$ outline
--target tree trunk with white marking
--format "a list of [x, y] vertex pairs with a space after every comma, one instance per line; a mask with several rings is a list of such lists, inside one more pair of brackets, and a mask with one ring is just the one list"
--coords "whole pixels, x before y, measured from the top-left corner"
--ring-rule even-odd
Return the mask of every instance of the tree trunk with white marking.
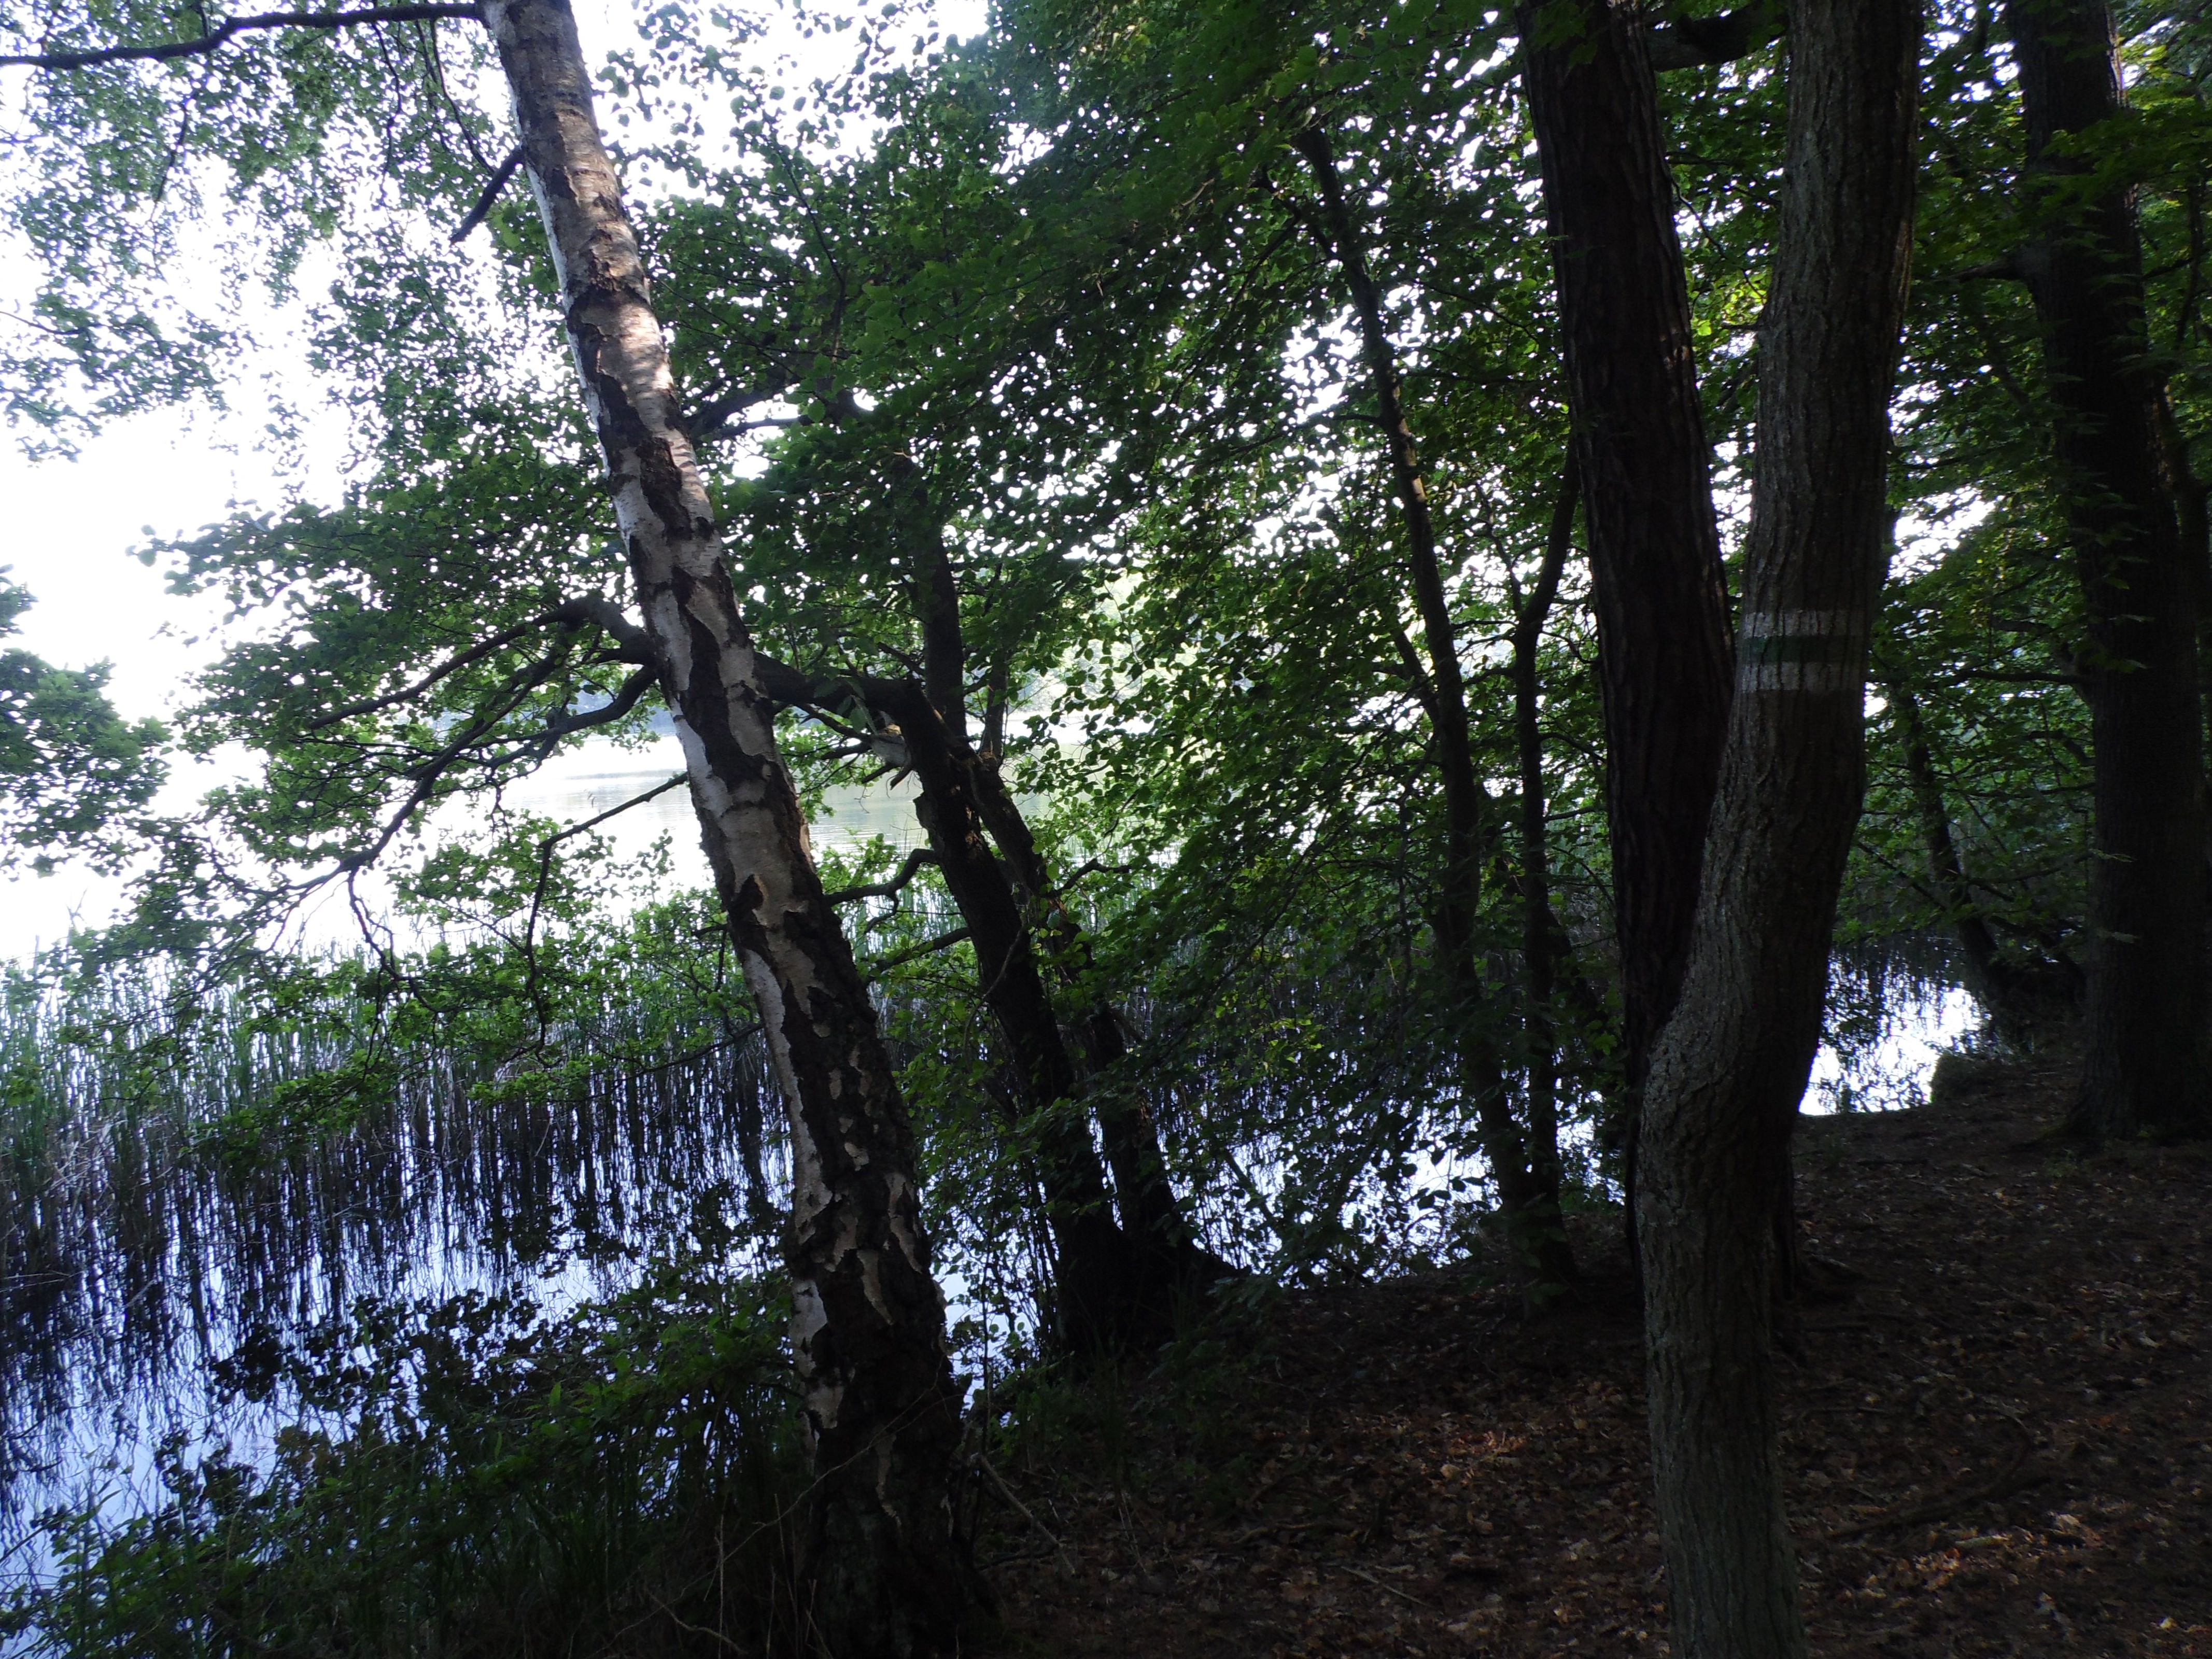
[[1738, 676], [1683, 990], [1654, 1053], [1644, 1103], [1639, 1203], [1654, 1464], [1678, 1653], [1684, 1659], [1795, 1659], [1807, 1646], [1778, 1462], [1771, 1330], [1778, 1213], [1786, 1213], [1790, 1132], [1820, 1037], [1834, 908], [1863, 790], [1863, 690], [1870, 632], [1886, 563], [1887, 415], [1910, 266], [1920, 0], [1792, 0], [1786, 172], [1772, 284], [1761, 333], [1757, 474], [1747, 541]]
[[953, 1652], [971, 1583], [952, 1532], [947, 1485], [961, 1403], [945, 1352], [944, 1310], [920, 1223], [913, 1135], [864, 983], [817, 876], [705, 485], [678, 414], [667, 356], [634, 232], [594, 118], [587, 74], [567, 0], [490, 0], [484, 10], [512, 93], [528, 172], [546, 227], [584, 397], [603, 447], [615, 512], [669, 706], [674, 711], [708, 854], [789, 1108], [794, 1189], [787, 1255], [794, 1306], [793, 1336], [816, 1476], [801, 1535], [804, 1609], [813, 1644], [836, 1659], [897, 1659]]

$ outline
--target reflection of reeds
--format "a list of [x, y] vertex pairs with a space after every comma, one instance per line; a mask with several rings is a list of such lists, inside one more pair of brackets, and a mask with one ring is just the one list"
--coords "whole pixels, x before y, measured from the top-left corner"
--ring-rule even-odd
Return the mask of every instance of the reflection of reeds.
[[87, 981], [13, 972], [0, 992], [0, 1409], [12, 1437], [91, 1398], [205, 1362], [229, 1334], [264, 1322], [287, 1325], [341, 1308], [354, 1293], [478, 1279], [556, 1254], [600, 1261], [773, 1213], [775, 1113], [761, 1048], [732, 998], [644, 953], [613, 954], [588, 975], [569, 971], [550, 1018], [402, 1017], [362, 994], [371, 978], [362, 964], [324, 962], [252, 990], [189, 991], [156, 969], [110, 970]]
[[758, 1279], [722, 1273], [718, 1260], [652, 1263], [632, 1290], [550, 1321], [516, 1298], [472, 1295], [405, 1305], [361, 1299], [340, 1318], [251, 1356], [249, 1392], [275, 1382], [319, 1414], [280, 1430], [263, 1456], [250, 1462], [167, 1444], [157, 1455], [162, 1492], [137, 1515], [64, 1509], [40, 1522], [52, 1567], [16, 1589], [5, 1617], [42, 1652], [382, 1656], [788, 1650], [796, 1615], [792, 1522], [806, 1489], [780, 1331], [788, 1313]]

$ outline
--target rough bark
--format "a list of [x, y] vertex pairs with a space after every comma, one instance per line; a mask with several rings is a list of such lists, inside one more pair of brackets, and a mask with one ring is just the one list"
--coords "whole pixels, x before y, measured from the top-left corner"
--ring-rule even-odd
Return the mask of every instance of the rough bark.
[[793, 1192], [787, 1255], [795, 1311], [792, 1332], [815, 1476], [800, 1542], [814, 1642], [837, 1659], [951, 1653], [972, 1582], [952, 1532], [948, 1481], [961, 1400], [946, 1358], [943, 1309], [918, 1211], [914, 1139], [867, 994], [817, 874], [706, 489], [678, 414], [662, 334], [617, 176], [601, 142], [573, 16], [566, 0], [489, 0], [483, 10], [512, 93], [530, 179], [545, 223], [583, 393], [605, 453], [611, 494], [650, 641], [682, 743], [707, 851], [790, 1112]]
[[1791, 1659], [1807, 1650], [1777, 1449], [1770, 1308], [1778, 1255], [1772, 1218], [1785, 1212], [1790, 1132], [1820, 1036], [1834, 908], [1863, 787], [1863, 685], [1873, 617], [1886, 564], [1887, 414], [1909, 268], [1920, 9], [1917, 0], [1793, 0], [1786, 167], [1775, 267], [1761, 337], [1757, 471], [1747, 544], [1739, 672], [1685, 985], [1653, 1057], [1644, 1109], [1639, 1206], [1654, 1465], [1678, 1652], [1685, 1659]]
[[1512, 1112], [1495, 1041], [1483, 1028], [1488, 1013], [1476, 936], [1481, 865], [1489, 835], [1489, 803], [1474, 757], [1464, 680], [1426, 487], [1403, 405], [1396, 355], [1382, 317], [1380, 291], [1366, 260], [1364, 238], [1350, 210], [1328, 134], [1310, 125], [1291, 140], [1313, 172], [1319, 200], [1319, 216], [1310, 222], [1324, 251], [1334, 258], [1349, 289], [1406, 540], [1407, 567], [1425, 637], [1420, 695], [1433, 739], [1445, 815], [1445, 860], [1436, 914], [1437, 944], [1461, 1031], [1463, 1078], [1476, 1105], [1478, 1131], [1509, 1237], [1539, 1297], [1575, 1284], [1579, 1273], [1560, 1221], [1557, 1163], [1536, 1157]]
[[[2140, 244], [2132, 193], [2122, 188], [2084, 205], [2021, 259], [2043, 331], [2045, 373], [2055, 416], [2054, 457], [2087, 611], [2087, 641], [2078, 657], [2093, 723], [2094, 799], [2084, 1073], [2069, 1127], [2092, 1137], [2202, 1131], [2212, 1127], [2212, 1079], [2205, 1054], [2203, 737], [2197, 666], [2197, 580], [2161, 469], [2160, 376], [2148, 352]], [[2007, 0], [2033, 176], [2051, 183], [2088, 163], [2050, 153], [2054, 141], [2119, 115], [2123, 106], [2108, 9], [2102, 0]]]
[[1702, 850], [1729, 714], [1731, 664], [1728, 614], [1682, 258], [1673, 218], [1674, 195], [1639, 9], [1632, 0], [1533, 0], [1520, 8], [1523, 82], [1539, 148], [1584, 504], [1607, 746], [1607, 794], [1616, 924], [1621, 964], [1624, 1059], [1632, 1108], [1644, 1081], [1652, 1044], [1679, 992], [1696, 903]]

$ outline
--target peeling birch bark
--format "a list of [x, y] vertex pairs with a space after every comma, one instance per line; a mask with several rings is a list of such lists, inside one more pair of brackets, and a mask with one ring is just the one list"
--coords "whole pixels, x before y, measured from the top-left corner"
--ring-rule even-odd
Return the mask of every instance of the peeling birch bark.
[[790, 1115], [794, 1188], [788, 1254], [794, 1309], [792, 1333], [817, 1477], [800, 1543], [815, 1643], [838, 1659], [952, 1652], [970, 1583], [952, 1534], [947, 1484], [961, 1399], [945, 1354], [944, 1310], [919, 1217], [912, 1133], [866, 988], [817, 873], [709, 498], [678, 413], [666, 349], [634, 231], [594, 116], [588, 77], [568, 0], [489, 0], [483, 9], [513, 96], [527, 173], [546, 227], [583, 394], [605, 455], [609, 488], [665, 695], [675, 717], [710, 865], [763, 1023]]

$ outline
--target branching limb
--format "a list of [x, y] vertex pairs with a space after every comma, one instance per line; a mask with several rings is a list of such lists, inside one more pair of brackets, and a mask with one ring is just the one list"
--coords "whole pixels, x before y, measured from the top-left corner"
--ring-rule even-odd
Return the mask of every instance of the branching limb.
[[52, 70], [75, 70], [123, 62], [172, 60], [213, 52], [239, 34], [251, 31], [291, 27], [331, 30], [366, 24], [445, 19], [482, 20], [480, 7], [462, 3], [416, 3], [373, 7], [347, 11], [293, 11], [265, 13], [227, 20], [198, 37], [179, 41], [41, 53], [0, 56], [0, 67], [27, 67]]
[[638, 668], [623, 684], [608, 703], [589, 710], [557, 715], [549, 720], [544, 730], [532, 740], [531, 748], [549, 754], [553, 743], [576, 732], [612, 724], [627, 716], [657, 679], [657, 671], [650, 666]]
[[532, 633], [541, 630], [557, 617], [538, 617], [505, 629], [456, 654], [413, 683], [395, 691], [349, 703], [308, 723], [307, 732], [318, 732], [362, 715], [380, 712], [417, 697], [457, 672], [483, 659]]
[[552, 617], [565, 626], [580, 627], [588, 623], [599, 625], [618, 646], [620, 659], [647, 666], [658, 666], [659, 658], [643, 626], [630, 621], [617, 604], [601, 594], [579, 596], [566, 601], [552, 613]]
[[630, 622], [612, 601], [593, 594], [571, 599], [550, 612], [518, 623], [464, 650], [403, 689], [348, 704], [316, 719], [307, 726], [308, 732], [321, 731], [361, 715], [380, 712], [418, 697], [441, 681], [532, 633], [554, 626], [574, 629], [594, 623], [610, 635], [618, 647], [615, 659], [645, 664], [653, 659], [643, 629]]
[[1125, 875], [1133, 873], [1142, 866], [1127, 863], [1109, 863], [1095, 858], [1086, 861], [1063, 878], [1057, 885], [1056, 891], [1065, 893], [1091, 875], [1102, 873]]
[[690, 416], [685, 425], [695, 444], [702, 444], [761, 426], [796, 424], [796, 419], [734, 422], [732, 418], [760, 404], [775, 400], [797, 383], [790, 374], [780, 373], [749, 386], [738, 388], [705, 403]]

